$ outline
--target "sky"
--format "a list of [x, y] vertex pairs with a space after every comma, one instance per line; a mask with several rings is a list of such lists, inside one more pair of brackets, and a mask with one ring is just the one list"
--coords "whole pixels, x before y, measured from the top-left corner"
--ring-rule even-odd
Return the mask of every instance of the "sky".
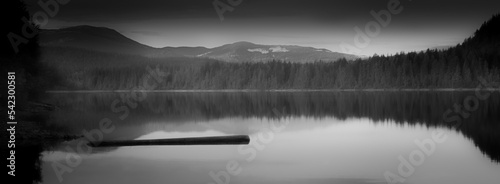
[[[53, 29], [79, 25], [89, 25], [111, 28], [136, 41], [153, 47], [180, 46], [196, 46], [215, 47], [240, 41], [247, 41], [259, 44], [274, 45], [296, 45], [330, 49], [330, 51], [355, 53], [361, 55], [390, 54], [456, 45], [473, 34], [476, 29], [493, 15], [500, 12], [500, 0], [469, 0], [465, 1], [453, 0], [132, 0], [70, 0], [67, 4], [61, 5], [56, 13], [42, 28]], [[370, 12], [389, 12], [391, 18], [384, 27]], [[36, 3], [40, 0], [26, 0], [32, 12], [42, 11], [41, 7]], [[222, 11], [223, 21], [213, 3]], [[388, 10], [394, 9], [401, 11], [392, 13]], [[394, 4], [398, 8], [388, 8]], [[233, 11], [223, 11], [229, 8]], [[371, 29], [366, 30], [368, 24]], [[356, 27], [361, 32], [356, 32]]]

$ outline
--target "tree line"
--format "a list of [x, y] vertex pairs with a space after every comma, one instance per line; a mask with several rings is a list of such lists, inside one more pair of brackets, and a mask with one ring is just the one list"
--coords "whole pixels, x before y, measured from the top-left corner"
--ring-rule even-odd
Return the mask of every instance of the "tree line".
[[49, 48], [42, 52], [47, 56], [43, 60], [64, 73], [65, 81], [61, 86], [72, 89], [134, 89], [147, 75], [146, 66], [157, 67], [167, 74], [157, 89], [316, 89], [367, 89], [376, 88], [380, 89], [423, 88], [473, 88], [482, 82], [500, 82], [500, 18], [498, 14], [492, 18], [483, 24], [472, 37], [466, 39], [463, 43], [445, 50], [429, 50], [417, 52], [401, 53], [388, 56], [374, 56], [364, 59], [350, 60], [342, 59], [335, 61], [318, 61], [307, 63], [293, 63], [286, 61], [252, 62], [245, 62], [239, 63], [218, 61], [205, 58], [181, 58], [157, 59], [95, 52], [64, 48]]
[[[250, 63], [234, 63], [215, 61], [208, 61], [186, 64], [172, 64], [168, 62], [160, 62], [152, 61], [148, 64], [153, 68], [157, 67], [167, 74], [157, 89], [356, 89], [379, 88], [475, 88], [483, 80], [487, 82], [500, 82], [500, 71], [497, 62], [490, 62], [482, 59], [466, 48], [459, 47], [445, 51], [429, 50], [420, 52], [402, 53], [391, 56], [374, 56], [367, 59], [360, 59], [353, 61], [348, 61], [344, 59], [334, 62], [321, 61], [310, 63], [292, 63], [285, 61], [277, 61]], [[139, 85], [148, 74], [146, 68], [147, 64], [137, 63], [136, 64], [116, 65], [112, 67], [103, 67], [99, 65], [81, 67], [70, 69], [59, 69], [65, 73], [65, 86], [70, 86], [77, 89], [131, 89]]]

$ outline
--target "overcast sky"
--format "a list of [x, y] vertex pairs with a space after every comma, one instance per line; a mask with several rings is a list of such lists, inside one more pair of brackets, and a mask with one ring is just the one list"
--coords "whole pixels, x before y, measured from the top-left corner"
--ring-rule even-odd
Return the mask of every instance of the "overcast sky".
[[[370, 11], [387, 10], [387, 5], [391, 0], [244, 0], [230, 12], [224, 12], [224, 21], [220, 20], [213, 5], [214, 0], [136, 0], [132, 1], [120, 0], [71, 0], [68, 4], [62, 5], [57, 15], [49, 20], [48, 24], [44, 28], [57, 28], [78, 25], [88, 25], [108, 27], [117, 30], [126, 36], [144, 44], [155, 47], [176, 46], [198, 46], [213, 47], [240, 41], [248, 41], [260, 44], [293, 45], [309, 46], [329, 49], [333, 51], [342, 51], [339, 46], [342, 42], [353, 45], [356, 33], [353, 28], [357, 26], [363, 29], [368, 22], [375, 20]], [[500, 0], [471, 0], [467, 1], [449, 0], [400, 0], [400, 5], [403, 9], [401, 13], [393, 15], [390, 24], [381, 28], [380, 34], [372, 38], [368, 46], [360, 49], [362, 55], [383, 54], [391, 54], [403, 51], [411, 51], [458, 44], [471, 35], [480, 25], [494, 14], [500, 12]], [[30, 9], [35, 11], [40, 8], [34, 2], [39, 0], [29, 0]], [[218, 0], [229, 5], [228, 0]]]

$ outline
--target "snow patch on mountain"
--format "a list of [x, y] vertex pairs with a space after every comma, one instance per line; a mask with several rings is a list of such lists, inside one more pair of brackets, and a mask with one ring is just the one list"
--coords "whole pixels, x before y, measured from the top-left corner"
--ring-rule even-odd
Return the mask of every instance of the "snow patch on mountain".
[[265, 49], [260, 48], [257, 48], [253, 49], [246, 49], [250, 52], [259, 52], [263, 54], [265, 54], [269, 53], [269, 51]]
[[250, 49], [246, 49], [250, 52], [259, 52], [263, 54], [267, 54], [271, 52], [289, 52], [289, 50], [284, 47], [278, 46], [274, 46], [276, 47], [271, 47], [268, 49], [258, 48]]
[[280, 46], [275, 46], [277, 47], [272, 47], [268, 49], [272, 52], [286, 52], [290, 51], [285, 48]]
[[206, 55], [212, 52], [213, 51], [211, 51], [197, 55], [197, 57], [201, 57]]
[[328, 52], [332, 53], [332, 51], [325, 49], [316, 49], [316, 51], [321, 52]]

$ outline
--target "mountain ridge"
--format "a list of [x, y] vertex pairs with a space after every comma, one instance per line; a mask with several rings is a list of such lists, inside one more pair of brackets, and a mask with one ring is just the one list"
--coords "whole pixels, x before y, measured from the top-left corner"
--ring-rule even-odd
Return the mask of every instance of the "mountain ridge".
[[83, 25], [81, 26], [68, 27], [59, 29], [49, 29], [41, 31], [40, 42], [41, 46], [69, 47], [103, 52], [125, 54], [138, 55], [153, 58], [192, 57], [200, 57], [214, 59], [229, 62], [260, 62], [276, 60], [304, 63], [318, 61], [335, 61], [344, 58], [348, 60], [353, 60], [359, 58], [358, 56], [343, 53], [335, 52], [322, 48], [306, 47], [295, 45], [269, 45], [257, 44], [246, 41], [241, 41], [222, 45], [217, 47], [209, 48], [200, 46], [192, 47], [183, 46], [181, 47], [175, 47], [169, 46], [160, 48], [156, 48], [146, 45], [140, 43], [127, 37], [115, 30], [108, 28]]

